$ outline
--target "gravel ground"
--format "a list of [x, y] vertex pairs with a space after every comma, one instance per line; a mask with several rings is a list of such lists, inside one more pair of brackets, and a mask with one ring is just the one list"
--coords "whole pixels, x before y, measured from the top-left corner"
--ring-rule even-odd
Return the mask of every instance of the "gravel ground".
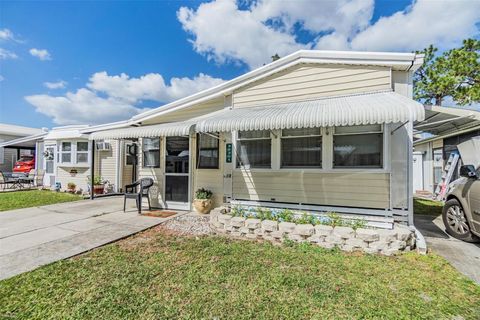
[[169, 230], [175, 231], [181, 234], [200, 235], [208, 235], [214, 233], [213, 229], [210, 228], [209, 221], [209, 216], [203, 216], [193, 215], [187, 214], [167, 221], [163, 226], [164, 227]]

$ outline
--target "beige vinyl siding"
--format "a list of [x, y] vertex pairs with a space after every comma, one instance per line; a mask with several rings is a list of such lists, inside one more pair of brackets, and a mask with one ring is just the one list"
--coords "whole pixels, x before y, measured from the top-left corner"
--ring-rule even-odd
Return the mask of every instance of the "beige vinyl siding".
[[163, 123], [182, 121], [188, 120], [196, 117], [220, 110], [224, 108], [225, 103], [223, 98], [218, 99], [214, 99], [207, 102], [193, 105], [189, 107], [152, 118], [142, 122], [142, 125], [149, 125]]
[[[69, 167], [61, 166], [57, 164], [57, 171], [56, 175], [55, 182], [61, 182], [61, 190], [66, 190], [68, 182], [72, 182], [76, 184], [76, 188], [77, 190], [81, 189], [82, 192], [87, 192], [88, 188], [88, 177], [90, 174], [90, 168], [86, 167]], [[69, 172], [73, 169], [77, 169], [77, 173], [73, 175]]]
[[433, 148], [435, 149], [439, 148], [443, 148], [443, 139], [439, 139], [434, 141], [433, 142]]
[[241, 170], [235, 170], [233, 176], [233, 196], [235, 200], [269, 201], [332, 206], [356, 207], [382, 209], [389, 209], [389, 192], [390, 188], [389, 175], [385, 173], [324, 173], [303, 171], [293, 172], [273, 171], [269, 172]]
[[105, 142], [109, 142], [111, 147], [109, 151], [95, 151], [95, 161], [96, 159], [95, 170], [96, 174], [100, 175], [103, 180], [108, 180], [111, 184], [115, 184], [116, 169], [117, 145], [118, 142], [115, 140], [109, 140]]
[[249, 85], [234, 92], [233, 99], [234, 107], [246, 107], [256, 105], [267, 104], [277, 102], [286, 102], [311, 99], [326, 96], [339, 95], [380, 90], [391, 89], [391, 75], [390, 68], [371, 66], [341, 66], [337, 65], [313, 66], [304, 64], [278, 73], [268, 78]]
[[[223, 204], [223, 167], [225, 152], [225, 144], [223, 141], [223, 136], [222, 134], [219, 143], [219, 169], [195, 169], [193, 176], [193, 183], [194, 187], [192, 191], [192, 199], [194, 198], [194, 194], [197, 189], [202, 187], [211, 190], [213, 193], [213, 207], [217, 207]], [[196, 140], [195, 138], [194, 149], [191, 153], [193, 157], [192, 156], [192, 160], [196, 167]]]

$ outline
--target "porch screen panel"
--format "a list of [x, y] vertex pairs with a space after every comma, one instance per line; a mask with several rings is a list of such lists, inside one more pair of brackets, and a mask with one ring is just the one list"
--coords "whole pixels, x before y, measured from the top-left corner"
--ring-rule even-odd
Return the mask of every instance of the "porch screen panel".
[[335, 128], [334, 143], [333, 142], [334, 159], [333, 168], [383, 168], [383, 136], [382, 127], [379, 125], [371, 125], [369, 126], [341, 127]]
[[160, 138], [143, 138], [142, 140], [143, 158], [143, 167], [150, 167], [159, 168], [160, 166]]
[[206, 134], [197, 134], [197, 167], [200, 169], [219, 169], [219, 140], [216, 138]]
[[294, 129], [282, 130], [281, 149], [281, 164], [282, 168], [320, 168], [322, 165], [322, 140], [320, 128], [307, 128], [303, 129]]
[[271, 168], [271, 144], [270, 131], [266, 130], [262, 131], [251, 131], [239, 132], [237, 143], [237, 153], [238, 157], [237, 162], [237, 167], [252, 168]]

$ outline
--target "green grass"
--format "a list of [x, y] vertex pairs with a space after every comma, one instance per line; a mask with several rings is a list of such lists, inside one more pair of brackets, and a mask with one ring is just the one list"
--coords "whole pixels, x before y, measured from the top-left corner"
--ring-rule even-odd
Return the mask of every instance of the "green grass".
[[480, 313], [480, 287], [457, 272], [443, 259], [433, 254], [422, 256], [412, 253], [397, 257], [386, 257], [328, 251], [308, 245], [298, 245], [291, 247], [278, 247], [270, 244], [228, 240], [220, 237], [190, 238], [166, 234], [154, 229], [71, 259], [64, 260], [0, 282], [0, 315], [10, 319], [231, 319], [324, 319], [328, 318], [359, 319], [381, 318], [386, 319], [451, 319], [455, 316], [477, 320]]
[[442, 214], [443, 202], [431, 200], [416, 198], [414, 198], [414, 214], [430, 215], [437, 216]]
[[44, 190], [30, 190], [26, 191], [4, 192], [0, 193], [0, 211], [39, 206], [72, 201], [81, 200], [82, 198], [81, 196], [65, 193], [55, 192]]

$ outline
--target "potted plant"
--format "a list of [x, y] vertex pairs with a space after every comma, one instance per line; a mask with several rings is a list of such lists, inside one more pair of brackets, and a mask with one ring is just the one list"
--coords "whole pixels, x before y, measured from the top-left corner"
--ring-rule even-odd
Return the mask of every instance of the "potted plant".
[[193, 205], [195, 209], [196, 212], [203, 214], [207, 214], [211, 211], [213, 203], [211, 199], [213, 195], [212, 191], [209, 190], [204, 188], [199, 188], [195, 193], [195, 197], [193, 201]]
[[[104, 193], [104, 185], [103, 180], [101, 176], [94, 176], [93, 181], [93, 191], [95, 195]], [[90, 180], [89, 182], [91, 182]]]
[[67, 185], [68, 192], [73, 193], [75, 193], [76, 188], [76, 184], [72, 182], [69, 182]]

